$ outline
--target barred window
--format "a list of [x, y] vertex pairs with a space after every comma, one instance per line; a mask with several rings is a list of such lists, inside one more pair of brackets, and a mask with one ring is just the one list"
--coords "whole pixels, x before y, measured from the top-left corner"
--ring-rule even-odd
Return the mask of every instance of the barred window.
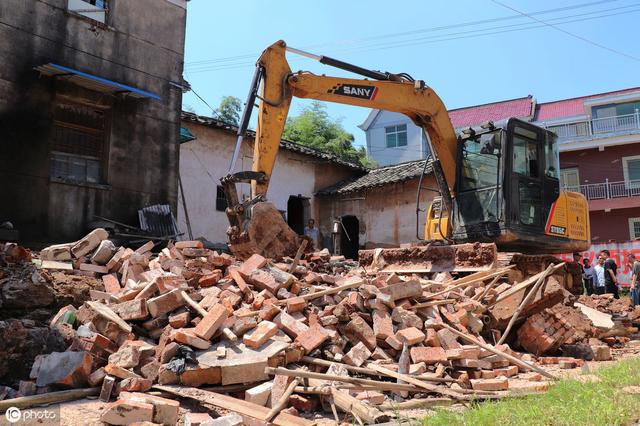
[[50, 177], [78, 182], [99, 183], [103, 181], [103, 164], [105, 156], [105, 115], [104, 111], [78, 104], [60, 103], [55, 106], [53, 132], [50, 148], [51, 154], [51, 160]]
[[223, 186], [218, 185], [217, 187], [216, 204], [216, 210], [224, 212], [227, 208], [228, 204], [224, 190]]

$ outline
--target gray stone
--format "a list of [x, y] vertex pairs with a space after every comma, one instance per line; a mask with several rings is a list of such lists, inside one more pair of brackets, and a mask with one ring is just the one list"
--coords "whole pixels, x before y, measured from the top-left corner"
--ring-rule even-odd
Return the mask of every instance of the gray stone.
[[100, 242], [98, 247], [90, 259], [91, 262], [100, 265], [104, 265], [112, 258], [116, 251], [115, 245], [109, 240], [104, 240]]

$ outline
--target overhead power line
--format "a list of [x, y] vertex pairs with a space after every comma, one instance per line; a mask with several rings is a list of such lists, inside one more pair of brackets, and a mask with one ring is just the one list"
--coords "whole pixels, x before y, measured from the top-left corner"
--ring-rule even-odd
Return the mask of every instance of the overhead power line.
[[[351, 52], [363, 52], [435, 43], [447, 41], [519, 31], [545, 27], [546, 23], [529, 22], [522, 23], [488, 27], [479, 29], [441, 34], [409, 39], [392, 41], [384, 43], [375, 44], [338, 50], [342, 53]], [[585, 21], [613, 16], [640, 12], [640, 3], [633, 4], [614, 8], [564, 16], [560, 17], [550, 18], [547, 22], [555, 21], [558, 24], [564, 24]], [[255, 62], [255, 57], [253, 60], [215, 65], [202, 65], [193, 69], [187, 70], [191, 73], [196, 73], [241, 68], [252, 66]], [[292, 58], [291, 62], [298, 60], [304, 60], [304, 58]]]
[[508, 5], [497, 0], [491, 0], [492, 2], [505, 8], [518, 13], [546, 26], [547, 26], [563, 33], [599, 48], [610, 52], [636, 61], [640, 61], [640, 58], [609, 47], [571, 32], [556, 26], [556, 25], [543, 21], [531, 15], [516, 9]]

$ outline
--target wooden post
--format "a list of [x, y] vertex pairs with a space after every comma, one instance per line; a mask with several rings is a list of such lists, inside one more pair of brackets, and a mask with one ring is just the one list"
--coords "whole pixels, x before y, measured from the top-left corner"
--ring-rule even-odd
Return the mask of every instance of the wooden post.
[[308, 240], [304, 238], [298, 250], [290, 267], [288, 272], [292, 275], [299, 262], [302, 255], [308, 244]]
[[390, 420], [390, 416], [371, 406], [368, 406], [350, 395], [346, 392], [331, 388], [331, 394], [335, 405], [345, 412], [350, 413], [359, 418], [364, 422], [368, 424], [372, 424], [386, 422]]
[[294, 379], [289, 385], [280, 399], [272, 408], [267, 414], [265, 418], [265, 422], [270, 422], [286, 405], [288, 403], [289, 399], [295, 388], [298, 385], [299, 381], [298, 379]]
[[45, 404], [50, 404], [79, 399], [100, 394], [101, 387], [94, 387], [96, 388], [78, 389], [68, 390], [64, 391], [52, 392], [36, 395], [22, 397], [0, 401], [0, 412], [3, 412], [12, 407], [23, 409]]
[[499, 345], [505, 341], [508, 334], [513, 326], [517, 320], [524, 307], [526, 307], [535, 296], [541, 286], [554, 268], [552, 263], [539, 278], [532, 288], [517, 308], [510, 320], [504, 332], [501, 337], [497, 343]]

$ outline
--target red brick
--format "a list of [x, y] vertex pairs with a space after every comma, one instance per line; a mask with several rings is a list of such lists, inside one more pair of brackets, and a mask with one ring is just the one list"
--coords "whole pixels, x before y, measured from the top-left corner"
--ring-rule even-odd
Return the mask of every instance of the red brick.
[[304, 310], [306, 306], [306, 301], [301, 297], [296, 297], [287, 300], [287, 312], [290, 314], [297, 312], [300, 312]]
[[381, 309], [375, 309], [372, 314], [373, 320], [373, 330], [376, 338], [383, 340], [388, 337], [393, 335], [393, 326], [391, 316], [388, 311]]
[[174, 247], [177, 249], [192, 248], [203, 248], [204, 246], [202, 241], [196, 240], [189, 240], [185, 241], [178, 241], [174, 243]]
[[396, 334], [396, 338], [400, 341], [409, 345], [414, 345], [423, 342], [426, 336], [418, 329], [414, 327], [410, 327], [403, 329], [399, 330]]
[[177, 401], [143, 393], [138, 393], [123, 392], [118, 396], [122, 400], [142, 402], [153, 405], [154, 409], [153, 422], [166, 425], [173, 425], [178, 424], [180, 403]]
[[186, 303], [180, 294], [181, 290], [179, 289], [174, 289], [169, 292], [148, 300], [147, 303], [149, 311], [154, 318], [172, 311], [182, 306]]
[[328, 334], [325, 331], [322, 327], [318, 326], [313, 326], [304, 332], [299, 334], [295, 341], [297, 343], [305, 350], [305, 354], [308, 354], [317, 348], [329, 338]]
[[265, 343], [278, 332], [278, 327], [275, 323], [268, 321], [263, 321], [249, 334], [245, 334], [243, 338], [244, 344], [248, 347], [256, 349], [260, 347]]
[[145, 378], [128, 378], [123, 380], [119, 383], [119, 387], [120, 391], [139, 392], [145, 392], [152, 388], [153, 381]]
[[184, 328], [186, 329], [174, 330], [171, 334], [171, 339], [177, 342], [185, 344], [193, 347], [199, 349], [207, 349], [211, 346], [211, 342], [203, 339], [195, 335], [193, 328]]
[[298, 335], [308, 330], [310, 328], [301, 322], [293, 318], [292, 316], [285, 312], [281, 312], [272, 320], [281, 329], [291, 337], [295, 339]]
[[352, 347], [350, 351], [345, 354], [343, 358], [343, 362], [354, 366], [359, 367], [372, 355], [371, 351], [365, 346], [363, 342], [359, 342], [359, 343]]
[[385, 399], [383, 394], [379, 392], [375, 391], [368, 390], [358, 393], [355, 397], [359, 400], [368, 403], [372, 405], [380, 405], [384, 403]]
[[81, 271], [95, 272], [101, 274], [106, 274], [110, 271], [109, 270], [106, 266], [97, 265], [85, 263], [81, 263], [79, 267]]
[[246, 294], [251, 292], [251, 290], [246, 282], [237, 269], [233, 268], [228, 268], [228, 272], [230, 276], [234, 281], [238, 287], [242, 292]]
[[265, 266], [267, 264], [267, 260], [262, 256], [258, 254], [253, 254], [250, 258], [243, 262], [243, 263], [238, 270], [243, 276], [248, 277], [254, 271]]
[[278, 283], [274, 277], [269, 273], [265, 271], [261, 270], [255, 270], [250, 274], [245, 277], [247, 281], [251, 283], [255, 287], [260, 290], [266, 290], [270, 292], [275, 295], [280, 287], [280, 283]]
[[471, 382], [472, 387], [474, 390], [493, 391], [497, 391], [508, 390], [509, 386], [508, 379], [504, 378], [504, 379], [495, 378], [497, 379], [472, 379]]
[[199, 322], [194, 331], [196, 335], [206, 340], [210, 340], [211, 338], [222, 325], [227, 318], [229, 313], [225, 307], [221, 304], [217, 304], [211, 308], [205, 317]]
[[115, 295], [121, 291], [121, 287], [119, 282], [115, 274], [108, 274], [102, 276], [103, 284], [106, 292]]
[[109, 306], [119, 317], [126, 321], [146, 319], [149, 315], [146, 299], [136, 299], [116, 304], [110, 305]]
[[183, 313], [171, 315], [169, 318], [169, 325], [174, 328], [178, 329], [181, 328], [186, 327], [189, 322], [190, 316], [189, 312], [181, 312]]
[[396, 350], [401, 350], [403, 349], [403, 345], [401, 341], [394, 335], [389, 335], [385, 340], [386, 343], [391, 347]]
[[438, 363], [443, 363], [447, 361], [447, 357], [444, 348], [428, 347], [414, 347], [410, 348], [410, 357], [414, 363], [424, 362], [428, 365], [432, 365]]
[[441, 347], [440, 340], [439, 340], [437, 332], [433, 328], [429, 328], [427, 329], [426, 330], [426, 336], [424, 341], [425, 345], [433, 347]]
[[314, 398], [308, 398], [297, 394], [293, 394], [289, 399], [289, 405], [297, 409], [298, 410], [303, 411], [310, 412], [316, 409], [318, 400]]
[[208, 287], [215, 286], [222, 277], [222, 271], [217, 269], [212, 272], [212, 273], [202, 276], [198, 281], [199, 288], [200, 287]]
[[153, 419], [153, 405], [142, 402], [123, 400], [119, 400], [107, 405], [100, 418], [105, 423], [113, 425], [129, 425], [136, 422], [146, 421], [151, 422]]
[[355, 315], [345, 328], [345, 333], [350, 339], [354, 339], [357, 341], [362, 341], [369, 350], [373, 351], [376, 346], [376, 337], [373, 330], [366, 321], [359, 316]]

